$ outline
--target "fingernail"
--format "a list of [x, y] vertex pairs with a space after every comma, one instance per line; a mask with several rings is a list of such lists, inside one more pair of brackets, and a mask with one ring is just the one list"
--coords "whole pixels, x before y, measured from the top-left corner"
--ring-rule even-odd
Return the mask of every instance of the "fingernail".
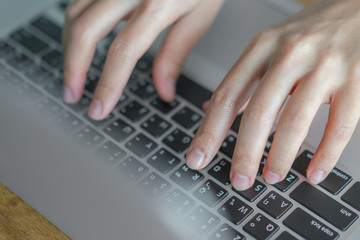
[[324, 176], [324, 172], [320, 170], [313, 170], [310, 174], [309, 179], [310, 183], [314, 184], [318, 184], [322, 181]]
[[267, 183], [272, 184], [278, 183], [280, 180], [280, 175], [274, 173], [270, 171], [265, 171], [265, 173], [263, 173], [264, 178]]
[[74, 96], [72, 92], [68, 87], [64, 87], [63, 90], [63, 97], [65, 102], [68, 103], [72, 103], [76, 102], [74, 100]]
[[248, 189], [250, 186], [250, 181], [249, 177], [236, 173], [232, 173], [231, 176], [231, 182], [234, 188], [238, 190], [238, 191], [242, 191]]
[[98, 119], [100, 114], [101, 114], [102, 109], [102, 105], [100, 100], [99, 100], [96, 99], [92, 101], [89, 109], [88, 115], [92, 118], [94, 119]]
[[187, 163], [190, 168], [195, 169], [199, 169], [202, 165], [204, 161], [205, 157], [205, 153], [204, 153], [197, 148], [193, 148], [187, 155]]

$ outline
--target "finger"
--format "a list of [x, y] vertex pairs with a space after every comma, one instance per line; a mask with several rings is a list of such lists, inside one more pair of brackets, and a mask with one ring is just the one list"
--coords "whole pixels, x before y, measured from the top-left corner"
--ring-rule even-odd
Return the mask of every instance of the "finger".
[[102, 75], [94, 94], [94, 97], [89, 109], [89, 116], [96, 120], [100, 120], [106, 117], [116, 104], [137, 61], [147, 50], [160, 32], [166, 28], [172, 21], [177, 18], [176, 9], [159, 8], [155, 3], [145, 1], [144, 4], [150, 3], [150, 6], [139, 6], [134, 12], [128, 22], [114, 41], [109, 50], [108, 54]]
[[318, 184], [325, 179], [335, 165], [352, 135], [359, 119], [360, 115], [359, 103], [360, 99], [360, 88], [357, 77], [356, 79], [352, 79], [352, 82], [345, 87], [337, 92], [331, 104], [329, 115], [329, 119], [325, 129], [324, 135], [319, 146], [318, 147], [307, 170], [307, 177], [310, 182], [314, 184]]
[[95, 51], [96, 43], [98, 42], [114, 28], [128, 12], [136, 6], [137, 1], [129, 1], [125, 0], [121, 1], [104, 0], [102, 1], [97, 1], [86, 10], [75, 22], [72, 27], [70, 38], [68, 42], [65, 54], [64, 73], [65, 86], [64, 91], [64, 100], [71, 103], [78, 101], [81, 97], [86, 77], [86, 73], [89, 68]]
[[[237, 114], [237, 115], [243, 113], [245, 110], [250, 100], [250, 99], [246, 101], [244, 105], [240, 108]], [[204, 103], [202, 107], [204, 111], [205, 112], [206, 112], [210, 104], [210, 101], [208, 101]]]
[[84, 12], [90, 7], [92, 3], [96, 1], [97, 0], [76, 0], [69, 5], [66, 10], [66, 16], [65, 23], [63, 28], [62, 41], [63, 53], [65, 52], [66, 44], [68, 39], [69, 33], [71, 28], [70, 27], [75, 20]]
[[298, 84], [290, 99], [281, 115], [271, 149], [265, 166], [263, 172], [263, 177], [268, 183], [273, 184], [283, 180], [286, 176], [299, 149], [306, 136], [311, 125], [311, 123], [324, 99], [334, 87], [335, 82], [338, 80], [337, 75], [335, 71], [330, 70], [329, 66], [323, 65], [321, 67], [310, 74]]
[[200, 169], [204, 167], [210, 162], [217, 152], [221, 145], [225, 137], [241, 106], [245, 104], [252, 92], [253, 86], [256, 85], [256, 80], [262, 75], [269, 57], [270, 57], [277, 43], [276, 39], [267, 39], [263, 41], [258, 37], [253, 40], [216, 90], [211, 99], [211, 101], [203, 121], [189, 148], [186, 161], [189, 167], [196, 169]]
[[[231, 172], [231, 180], [234, 187], [239, 190], [244, 190], [248, 188], [253, 184], [264, 149], [269, 135], [277, 115], [296, 82], [299, 79], [311, 69], [311, 61], [301, 65], [297, 64], [301, 59], [298, 54], [299, 48], [290, 46], [283, 47], [282, 54], [273, 63], [269, 68], [268, 71], [254, 93], [243, 115], [233, 156]], [[303, 57], [307, 58], [309, 55], [304, 54]], [[292, 66], [298, 66], [296, 69]]]
[[175, 96], [175, 83], [180, 73], [187, 56], [200, 38], [209, 27], [224, 0], [216, 0], [209, 4], [205, 1], [204, 1], [192, 12], [179, 19], [172, 27], [165, 40], [163, 46], [156, 59], [154, 66], [154, 83], [161, 98], [166, 101], [172, 101]]

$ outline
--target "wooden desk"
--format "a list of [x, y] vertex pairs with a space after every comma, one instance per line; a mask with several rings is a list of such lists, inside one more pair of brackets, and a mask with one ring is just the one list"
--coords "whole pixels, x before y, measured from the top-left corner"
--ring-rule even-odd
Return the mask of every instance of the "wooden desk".
[[[7, 240], [11, 239], [16, 240], [35, 240], [50, 239], [69, 240], [70, 238], [61, 231], [17, 196], [8, 189], [2, 184], [0, 182], [0, 240]], [[315, 0], [295, 0], [306, 5], [311, 3]]]
[[46, 240], [50, 239], [67, 240], [71, 239], [61, 231], [17, 196], [8, 189], [2, 184], [0, 182], [0, 240]]

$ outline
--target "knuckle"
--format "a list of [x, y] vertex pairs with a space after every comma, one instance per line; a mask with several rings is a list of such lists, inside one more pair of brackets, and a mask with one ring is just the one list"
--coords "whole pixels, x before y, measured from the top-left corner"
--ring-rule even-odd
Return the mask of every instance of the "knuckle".
[[92, 38], [89, 36], [91, 31], [89, 31], [89, 29], [85, 21], [81, 19], [78, 19], [73, 23], [71, 27], [70, 34], [73, 40], [80, 41], [85, 44], [85, 43], [90, 42]]
[[110, 96], [114, 94], [115, 94], [116, 90], [117, 90], [116, 85], [117, 84], [112, 84], [108, 82], [100, 81], [99, 82], [96, 89], [97, 92], [101, 92], [103, 95]]
[[257, 171], [257, 164], [253, 164], [255, 163], [253, 156], [249, 155], [251, 154], [241, 153], [234, 153], [232, 160], [232, 164], [235, 171], [241, 173], [242, 173], [245, 175], [252, 175], [250, 174], [256, 171]]
[[230, 112], [234, 110], [236, 106], [236, 98], [233, 93], [233, 90], [230, 88], [226, 86], [221, 86], [215, 91], [211, 98], [211, 102], [213, 102], [215, 106], [219, 106], [220, 107], [227, 112]]
[[278, 38], [280, 34], [279, 35], [279, 30], [275, 28], [269, 28], [264, 30], [263, 30], [256, 35], [253, 40], [253, 42], [257, 43], [261, 43], [266, 42], [271, 40], [276, 39]]
[[358, 79], [360, 79], [360, 59], [355, 61], [354, 61], [351, 66], [350, 69], [350, 79], [353, 79], [357, 81], [355, 82], [359, 82]]
[[213, 134], [212, 131], [205, 129], [199, 129], [199, 133], [197, 137], [197, 142], [201, 144], [200, 145], [204, 146], [205, 149], [211, 149], [215, 147], [212, 147], [218, 144], [215, 144], [219, 141], [219, 137]]
[[343, 141], [348, 141], [351, 137], [354, 130], [354, 127], [349, 123], [345, 121], [340, 121], [340, 122], [335, 124], [335, 126], [334, 126], [329, 129], [329, 134], [336, 139], [345, 140]]
[[[112, 43], [109, 50], [109, 57], [113, 60], [119, 59], [119, 55], [123, 61], [138, 60], [138, 57], [134, 54], [136, 54], [136, 50], [133, 44], [130, 43], [130, 41], [124, 40], [117, 40]], [[134, 59], [135, 55], [137, 57]]]
[[309, 123], [311, 120], [310, 114], [303, 110], [291, 110], [285, 114], [283, 119], [282, 124], [283, 125], [285, 130], [292, 133], [302, 135], [307, 133]]
[[335, 154], [328, 152], [324, 152], [322, 151], [318, 153], [315, 157], [316, 157], [316, 161], [322, 163], [331, 164], [335, 164], [338, 160], [339, 155], [338, 157], [336, 154]]
[[262, 126], [263, 125], [267, 125], [270, 123], [272, 124], [273, 117], [272, 116], [269, 112], [268, 110], [269, 108], [267, 104], [259, 101], [259, 102], [256, 103], [250, 106], [248, 106], [247, 110], [246, 110], [244, 115], [245, 121], [251, 122], [255, 124], [256, 125]]

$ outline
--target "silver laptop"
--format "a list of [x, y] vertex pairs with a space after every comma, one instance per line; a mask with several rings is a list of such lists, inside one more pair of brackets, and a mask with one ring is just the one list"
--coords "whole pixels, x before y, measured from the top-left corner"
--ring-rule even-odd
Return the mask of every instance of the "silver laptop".
[[62, 63], [60, 37], [66, 2], [39, 0], [1, 0], [0, 12], [0, 181], [8, 187], [73, 239], [208, 239], [212, 240], [257, 239], [360, 239], [360, 164], [357, 159], [359, 153], [360, 133], [358, 128], [340, 160], [324, 182], [317, 186], [308, 184], [304, 175], [315, 148], [319, 144], [326, 121], [328, 110], [325, 106], [321, 108], [290, 172], [283, 182], [273, 185], [266, 184], [260, 174], [272, 141], [272, 134], [269, 138], [255, 184], [251, 189], [240, 192], [233, 189], [229, 183], [229, 169], [241, 115], [237, 117], [218, 153], [210, 165], [201, 171], [193, 171], [185, 165], [185, 153], [204, 115], [201, 109], [203, 101], [208, 100], [212, 92], [256, 33], [300, 9], [297, 4], [275, 5], [280, 1], [227, 0], [214, 24], [189, 57], [179, 81], [176, 100], [168, 105], [158, 98], [151, 82], [151, 69], [153, 57], [159, 48], [161, 37], [139, 61], [117, 106], [104, 121], [94, 122], [87, 115], [87, 109], [104, 62], [109, 44], [121, 28], [121, 24], [99, 44], [87, 81], [84, 96], [78, 104], [68, 105], [62, 101]]

